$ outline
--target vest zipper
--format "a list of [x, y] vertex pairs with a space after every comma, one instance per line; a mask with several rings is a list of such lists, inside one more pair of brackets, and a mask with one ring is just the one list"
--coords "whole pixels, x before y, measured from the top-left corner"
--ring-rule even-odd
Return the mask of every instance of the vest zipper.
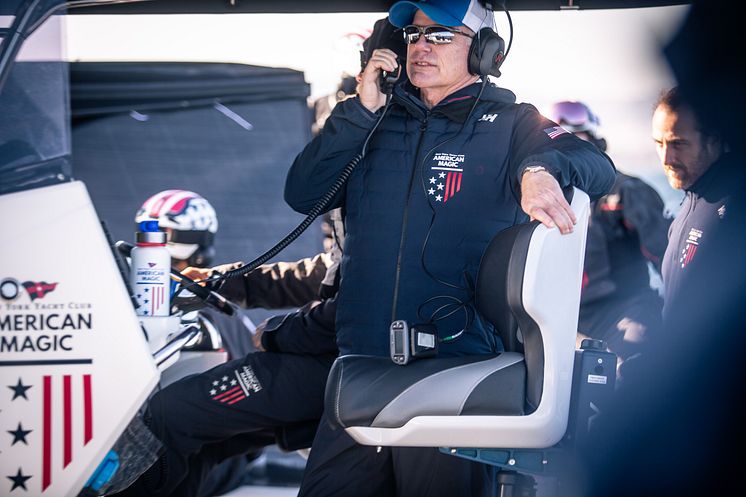
[[392, 322], [396, 320], [396, 314], [398, 298], [402, 257], [403, 255], [403, 250], [406, 238], [406, 231], [408, 224], [408, 207], [410, 199], [413, 182], [417, 168], [418, 160], [424, 135], [427, 127], [427, 123], [430, 112], [428, 111], [420, 125], [420, 134], [415, 154], [415, 158], [410, 175], [403, 215], [401, 232], [399, 249], [397, 259], [395, 278], [395, 285], [393, 294], [392, 311]]

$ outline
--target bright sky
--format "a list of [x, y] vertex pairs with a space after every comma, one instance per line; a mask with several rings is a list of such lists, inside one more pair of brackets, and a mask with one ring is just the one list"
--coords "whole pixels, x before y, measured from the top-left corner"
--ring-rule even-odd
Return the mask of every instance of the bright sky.
[[[665, 62], [660, 56], [660, 48], [674, 33], [687, 11], [686, 6], [656, 8], [584, 11], [516, 12], [512, 14], [515, 33], [511, 52], [503, 66], [503, 76], [497, 84], [515, 91], [519, 100], [534, 103], [541, 111], [555, 100], [576, 99], [585, 101], [601, 118], [602, 131], [609, 142], [609, 153], [621, 170], [645, 177], [654, 184], [669, 203], [676, 203], [677, 195], [665, 184], [650, 137], [651, 105], [662, 88], [674, 84]], [[138, 16], [69, 16], [66, 23], [67, 57], [71, 60], [137, 60], [233, 62], [293, 68], [304, 71], [306, 79], [311, 85], [312, 98], [334, 91], [343, 71], [354, 74], [359, 66], [359, 43], [383, 13], [359, 13], [355, 14], [265, 14]], [[504, 15], [498, 14], [498, 30], [507, 39], [509, 31]]]

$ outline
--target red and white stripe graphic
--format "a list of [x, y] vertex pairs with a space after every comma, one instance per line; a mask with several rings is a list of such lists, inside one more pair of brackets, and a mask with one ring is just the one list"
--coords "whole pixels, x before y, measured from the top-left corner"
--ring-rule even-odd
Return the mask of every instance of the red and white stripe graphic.
[[143, 209], [152, 219], [157, 219], [163, 214], [168, 212], [175, 213], [181, 212], [185, 207], [188, 200], [196, 196], [194, 192], [183, 190], [168, 190], [159, 193], [148, 199], [143, 205]]
[[209, 393], [213, 400], [230, 405], [231, 405], [247, 397], [248, 393], [238, 374], [238, 372], [234, 371], [235, 377], [224, 376], [218, 380], [213, 381]]
[[[63, 470], [69, 466], [74, 459], [76, 447], [82, 447], [88, 444], [93, 438], [93, 423], [92, 378], [90, 374], [79, 375], [43, 376], [42, 387], [42, 492], [46, 490], [52, 483], [55, 471]], [[61, 414], [61, 437], [54, 432], [56, 424], [54, 420], [59, 418]], [[53, 457], [55, 453], [61, 454], [62, 467], [57, 467], [54, 463], [60, 457]], [[80, 425], [79, 421], [82, 416], [82, 430], [76, 432], [75, 427]], [[55, 445], [61, 439], [60, 446]], [[61, 408], [61, 413], [54, 411]]]
[[681, 268], [685, 268], [689, 264], [693, 258], [698, 248], [698, 244], [692, 243], [687, 243], [685, 247], [682, 251], [682, 254], [679, 261], [681, 265]]
[[151, 289], [150, 304], [151, 302], [151, 315], [155, 315], [156, 311], [158, 311], [165, 302], [165, 288], [162, 286], [152, 286]]
[[455, 193], [459, 192], [461, 187], [462, 173], [460, 172], [448, 172], [446, 178], [446, 183], [444, 193], [444, 202], [455, 195]]

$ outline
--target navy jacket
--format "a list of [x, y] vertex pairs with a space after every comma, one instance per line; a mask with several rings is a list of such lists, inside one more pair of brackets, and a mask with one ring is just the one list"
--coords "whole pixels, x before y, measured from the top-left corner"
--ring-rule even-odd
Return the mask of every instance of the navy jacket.
[[[480, 84], [474, 84], [451, 95], [432, 109], [427, 109], [411, 86], [395, 88], [390, 110], [368, 142], [367, 153], [331, 206], [345, 206], [347, 237], [342, 263], [337, 315], [337, 340], [341, 354], [357, 353], [385, 356], [389, 354], [389, 327], [392, 320], [402, 319], [412, 323], [435, 321], [441, 339], [451, 337], [466, 329], [457, 339], [440, 344], [440, 355], [489, 354], [502, 348], [490, 325], [475, 315], [472, 305], [472, 288], [482, 253], [489, 240], [499, 231], [528, 219], [519, 206], [520, 176], [524, 168], [533, 164], [546, 164], [562, 185], [576, 185], [595, 199], [609, 190], [615, 178], [611, 161], [592, 145], [573, 136], [539, 114], [533, 106], [515, 103], [514, 93], [489, 84], [474, 107]], [[356, 97], [338, 104], [319, 135], [297, 157], [286, 179], [285, 200], [296, 210], [305, 214], [327, 190], [346, 164], [357, 155], [379, 116], [365, 109]]]
[[706, 251], [722, 221], [728, 214], [728, 206], [732, 201], [731, 195], [743, 191], [746, 175], [741, 164], [734, 164], [731, 154], [725, 153], [687, 190], [679, 212], [670, 227], [668, 248], [665, 253], [662, 269], [664, 288], [664, 318], [686, 284], [687, 276], [691, 270], [690, 266], [701, 257], [701, 252]]

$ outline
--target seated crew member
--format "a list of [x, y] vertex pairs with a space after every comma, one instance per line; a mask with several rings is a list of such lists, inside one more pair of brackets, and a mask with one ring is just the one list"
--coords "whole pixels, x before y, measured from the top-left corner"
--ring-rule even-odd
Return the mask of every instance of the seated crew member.
[[[332, 262], [332, 251], [291, 263], [283, 262], [264, 265], [238, 281], [240, 285], [231, 284], [228, 289], [244, 307], [283, 308], [308, 305], [297, 314], [272, 318], [255, 327], [243, 314], [229, 316], [208, 306], [200, 310], [200, 317], [209, 320], [219, 331], [230, 359], [242, 358], [254, 350], [277, 349], [274, 338], [279, 335], [281, 342], [291, 328], [297, 336], [295, 341], [286, 340], [300, 349], [304, 339], [309, 338], [308, 310], [312, 299], [319, 299], [320, 285], [328, 294], [333, 283], [334, 271], [330, 271], [329, 282], [321, 281]], [[188, 267], [203, 268], [208, 267], [215, 257], [214, 239], [219, 225], [215, 210], [207, 200], [191, 191], [173, 189], [160, 192], [147, 199], [137, 211], [135, 223], [156, 218], [160, 228], [168, 233], [167, 247], [172, 257], [172, 268], [181, 271]], [[228, 458], [213, 469], [201, 484], [199, 495], [215, 495], [227, 492], [244, 481], [247, 462], [258, 457], [260, 450], [253, 451]], [[263, 338], [271, 343], [266, 348], [261, 342], [264, 330], [269, 322], [272, 330], [279, 329], [281, 333], [269, 333]], [[316, 341], [308, 340], [307, 348], [314, 345]], [[271, 443], [271, 437], [267, 437], [267, 443]]]
[[[229, 280], [220, 290], [223, 295], [244, 307], [282, 308], [304, 306], [298, 311], [268, 319], [257, 327], [253, 342], [256, 350], [203, 373], [184, 378], [157, 392], [149, 401], [146, 417], [149, 426], [163, 445], [164, 450], [159, 460], [120, 495], [165, 495], [206, 496], [229, 490], [227, 483], [240, 483], [240, 479], [226, 478], [225, 461], [240, 461], [243, 455], [275, 442], [277, 437], [313, 429], [320, 419], [324, 383], [330, 366], [337, 354], [334, 338], [334, 300], [326, 297], [334, 294], [337, 254], [336, 245], [332, 251], [293, 263], [282, 262], [263, 265], [246, 275]], [[137, 220], [156, 217], [170, 236], [169, 248], [176, 259], [197, 254], [202, 246], [195, 251], [178, 243], [199, 241], [198, 231], [215, 233], [218, 226], [208, 202], [192, 192], [172, 190], [158, 194], [145, 202]], [[193, 277], [203, 277], [217, 270], [231, 269], [241, 264], [236, 263], [211, 268], [188, 267], [183, 272]], [[316, 390], [300, 388], [298, 378], [307, 378], [320, 387]], [[198, 256], [186, 260], [196, 265], [209, 260]], [[212, 245], [212, 236], [205, 235], [205, 245]], [[343, 233], [338, 231], [334, 239], [343, 241]], [[252, 335], [248, 329], [244, 329], [244, 339]], [[210, 315], [221, 316], [216, 310]]]

